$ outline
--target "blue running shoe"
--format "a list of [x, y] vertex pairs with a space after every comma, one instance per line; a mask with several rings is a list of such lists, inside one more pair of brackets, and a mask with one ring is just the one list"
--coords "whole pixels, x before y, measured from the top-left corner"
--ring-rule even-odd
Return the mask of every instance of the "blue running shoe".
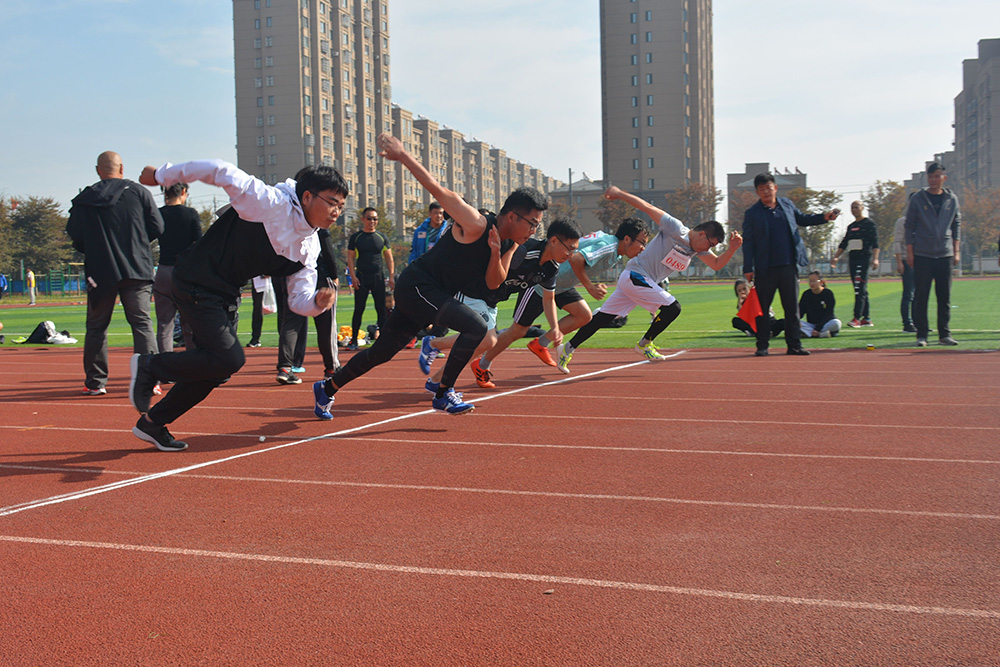
[[475, 408], [473, 404], [463, 402], [462, 397], [452, 389], [447, 390], [444, 396], [440, 398], [434, 398], [432, 401], [433, 408], [451, 414], [464, 414], [472, 411]]
[[315, 403], [314, 413], [317, 417], [324, 420], [332, 420], [333, 416], [330, 411], [334, 403], [334, 397], [328, 397], [325, 391], [325, 381], [320, 380], [314, 383], [313, 388]]
[[422, 340], [420, 353], [418, 359], [418, 363], [421, 370], [425, 375], [429, 375], [431, 365], [440, 352], [431, 345], [431, 341], [435, 338], [432, 336], [425, 336]]
[[305, 372], [305, 368], [300, 366], [295, 366], [291, 368], [291, 371], [296, 374], [302, 374]]

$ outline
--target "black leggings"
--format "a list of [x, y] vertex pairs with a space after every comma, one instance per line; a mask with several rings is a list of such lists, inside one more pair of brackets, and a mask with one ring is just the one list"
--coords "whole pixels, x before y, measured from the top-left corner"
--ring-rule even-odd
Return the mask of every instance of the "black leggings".
[[[390, 314], [379, 336], [372, 345], [364, 348], [356, 354], [326, 384], [327, 394], [331, 395], [338, 389], [377, 366], [390, 360], [413, 339], [417, 332], [431, 323], [424, 321], [417, 321], [404, 313], [404, 304], [397, 304]], [[452, 388], [460, 373], [471, 359], [476, 349], [487, 333], [487, 326], [482, 317], [466, 305], [454, 299], [448, 299], [439, 308], [433, 324], [457, 331], [459, 335], [448, 354], [440, 385], [442, 389]]]

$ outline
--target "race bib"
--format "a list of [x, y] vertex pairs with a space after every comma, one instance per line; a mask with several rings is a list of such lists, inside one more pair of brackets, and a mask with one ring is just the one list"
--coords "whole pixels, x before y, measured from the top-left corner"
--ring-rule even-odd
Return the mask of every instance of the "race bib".
[[674, 248], [662, 259], [662, 264], [668, 268], [679, 272], [685, 270], [690, 265], [691, 257], [681, 252], [676, 248]]

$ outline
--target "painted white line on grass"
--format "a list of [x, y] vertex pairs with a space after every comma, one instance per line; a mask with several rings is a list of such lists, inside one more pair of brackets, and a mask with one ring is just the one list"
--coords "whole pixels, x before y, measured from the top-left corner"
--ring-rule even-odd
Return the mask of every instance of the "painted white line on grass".
[[[210, 461], [142, 476], [134, 479], [124, 480], [74, 493], [65, 494], [0, 508], [0, 517], [38, 508], [97, 495], [151, 481], [236, 460], [316, 441], [350, 434], [402, 420], [436, 413], [431, 409], [403, 415], [344, 430], [242, 453]], [[559, 380], [542, 384], [536, 386], [541, 387], [559, 384], [572, 380], [627, 369], [638, 365], [652, 363], [646, 360], [622, 366], [611, 367], [580, 376], [563, 378]], [[532, 386], [492, 395], [478, 400], [489, 400], [522, 392], [536, 387]]]
[[557, 585], [565, 585], [679, 595], [704, 598], [716, 598], [747, 602], [844, 609], [850, 610], [993, 619], [1000, 619], [1000, 611], [985, 609], [970, 609], [814, 598], [808, 598], [695, 588], [657, 584], [526, 573], [471, 570], [399, 565], [329, 559], [282, 556], [130, 544], [37, 538], [17, 536], [0, 535], [0, 541], [45, 546], [95, 549], [202, 558], [211, 558], [262, 563], [273, 563], [371, 571], [398, 574], [521, 581]]

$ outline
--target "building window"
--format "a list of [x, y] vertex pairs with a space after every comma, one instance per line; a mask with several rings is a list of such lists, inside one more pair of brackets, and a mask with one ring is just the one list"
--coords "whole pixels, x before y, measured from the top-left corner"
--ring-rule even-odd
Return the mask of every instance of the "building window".
[[649, 147], [653, 147], [654, 145], [654, 140], [653, 136], [649, 136], [648, 138], [647, 136], [647, 146]]
[[639, 126], [639, 118], [637, 117], [633, 117], [632, 120], [632, 127], [634, 128], [638, 128]]
[[273, 65], [273, 57], [271, 56], [267, 56], [269, 57], [265, 57], [265, 66], [270, 67], [274, 66]]
[[256, 79], [255, 77], [255, 88], [259, 88], [263, 86], [263, 82], [261, 78], [257, 77]]
[[[639, 160], [634, 158], [632, 163], [634, 171], [639, 169]], [[263, 137], [259, 137], [259, 145], [263, 145]]]
[[640, 188], [640, 183], [639, 179], [635, 179], [634, 178], [632, 187], [633, 191], [638, 191]]
[[255, 68], [261, 68], [262, 64], [262, 59], [260, 58], [255, 58]]
[[272, 96], [268, 96], [268, 106], [274, 106], [275, 104], [275, 96], [271, 95]]
[[257, 145], [260, 146], [264, 146], [265, 144], [265, 138], [262, 136], [258, 136], [257, 139]]
[[655, 118], [651, 115], [647, 117], [647, 126], [651, 126], [650, 127], [654, 126], [654, 122], [653, 118]]
[[631, 99], [631, 103], [632, 107], [637, 107], [638, 105], [638, 97], [634, 96]]
[[259, 30], [261, 28], [261, 24], [260, 19], [255, 19], [254, 22], [255, 26], [254, 24], [255, 29]]
[[638, 42], [638, 36], [635, 32], [630, 35], [630, 43], [633, 44], [637, 44]]
[[259, 107], [263, 107], [263, 97], [257, 97], [257, 106]]
[[265, 163], [265, 156], [263, 155], [258, 155], [257, 158], [257, 162], [258, 166], [263, 166]]
[[267, 124], [268, 126], [272, 126], [276, 125], [276, 116], [272, 115], [269, 115], [267, 119]]
[[260, 49], [262, 45], [262, 42], [260, 38], [255, 38], [254, 41], [254, 48], [256, 49]]
[[[651, 21], [652, 19], [652, 12], [648, 9], [645, 13], [645, 21]], [[684, 10], [685, 12], [685, 16], [686, 14], [686, 10]]]
[[654, 168], [654, 158], [650, 157], [651, 158], [647, 158], [647, 167], [650, 168]]
[[652, 84], [653, 82], [653, 76], [651, 73], [647, 73], [646, 76], [646, 84]]
[[271, 36], [267, 36], [266, 38], [265, 36], [265, 46], [268, 47], [272, 47], [273, 43], [273, 39]]
[[630, 23], [634, 23], [633, 24], [637, 22], [637, 13], [633, 12], [634, 13], [630, 13]]
[[274, 84], [274, 76], [266, 76], [265, 81], [266, 85], [270, 87], [275, 85]]
[[272, 145], [270, 146], [276, 145], [276, 135], [271, 134], [273, 135], [268, 135], [268, 145]]
[[654, 179], [648, 179], [648, 189], [651, 190], [655, 189], [655, 183]]
[[646, 32], [645, 35], [645, 40], [647, 43], [653, 41], [653, 33], [651, 32]]
[[638, 86], [638, 75], [632, 75], [631, 80], [631, 85], [634, 86]]
[[645, 60], [647, 64], [652, 63], [652, 53], [646, 53], [646, 57]]
[[[639, 140], [637, 137], [632, 139], [632, 148], [636, 150], [639, 146]], [[262, 121], [262, 117], [260, 120]]]
[[[630, 64], [633, 65], [637, 65], [638, 63], [638, 56], [634, 54], [630, 56]], [[259, 44], [258, 47], [259, 49]]]
[[257, 127], [263, 127], [264, 123], [264, 117], [262, 116], [258, 116], [257, 119]]
[[254, 0], [254, 9], [260, 10], [259, 9], [261, 8], [260, 4], [260, 0]]
[[266, 27], [272, 27], [272, 17], [266, 17]]
[[646, 102], [647, 106], [653, 106], [654, 102], [653, 101], [653, 95], [647, 95]]
[[275, 154], [270, 154], [269, 157], [269, 164], [272, 165], [276, 165], [277, 163], [277, 155]]

